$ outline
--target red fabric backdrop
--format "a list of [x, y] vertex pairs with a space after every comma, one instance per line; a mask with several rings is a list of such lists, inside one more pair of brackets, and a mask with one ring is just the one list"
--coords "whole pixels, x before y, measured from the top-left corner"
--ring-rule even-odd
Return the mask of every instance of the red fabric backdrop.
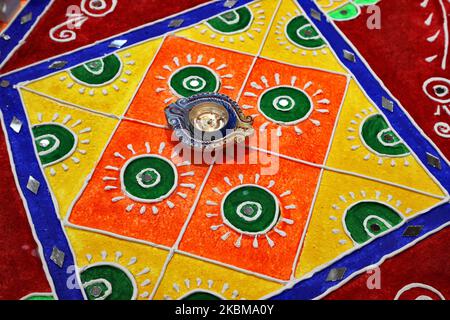
[[28, 294], [35, 292], [51, 292], [41, 261], [37, 252], [37, 245], [33, 237], [23, 203], [16, 186], [6, 146], [4, 133], [2, 128], [0, 128], [0, 228], [1, 232], [0, 241], [0, 299], [7, 299], [14, 300], [19, 299]]
[[[381, 285], [380, 289], [368, 289], [367, 282], [372, 274], [365, 273], [352, 280], [336, 291], [327, 296], [326, 299], [338, 300], [342, 299], [361, 300], [392, 300], [396, 296], [397, 292], [405, 286], [412, 283], [420, 283], [428, 285], [438, 290], [448, 299], [450, 298], [450, 266], [448, 262], [450, 261], [450, 252], [447, 247], [450, 241], [450, 227], [447, 228], [415, 245], [411, 248], [385, 261], [381, 266]], [[415, 291], [415, 296], [408, 295], [408, 299], [414, 299], [419, 295], [431, 294], [424, 289]]]

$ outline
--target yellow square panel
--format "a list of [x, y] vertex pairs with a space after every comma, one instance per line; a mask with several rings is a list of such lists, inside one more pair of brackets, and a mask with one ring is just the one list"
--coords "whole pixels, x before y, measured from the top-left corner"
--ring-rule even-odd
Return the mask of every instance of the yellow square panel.
[[66, 231], [75, 255], [80, 279], [85, 297], [91, 300], [148, 300], [156, 284], [168, 254], [167, 251], [145, 245], [127, 241], [87, 231], [80, 230], [68, 227]]
[[262, 0], [253, 2], [245, 6], [227, 12], [221, 15], [208, 20], [200, 24], [177, 33], [176, 35], [207, 44], [218, 46], [218, 47], [255, 55], [259, 52], [268, 28], [278, 3], [278, 1], [272, 0]]
[[123, 115], [130, 103], [150, 63], [160, 47], [162, 39], [158, 39], [149, 41], [115, 53], [89, 61], [87, 61], [83, 64], [66, 71], [59, 72], [50, 76], [36, 80], [26, 85], [26, 87], [41, 94], [49, 96], [80, 106], [104, 113], [119, 116]]
[[34, 137], [39, 157], [52, 192], [57, 200], [60, 217], [65, 217], [72, 203], [84, 186], [85, 181], [93, 170], [116, 126], [118, 121], [114, 119], [76, 108], [48, 99], [22, 89], [20, 92]]
[[266, 58], [281, 61], [295, 65], [312, 67], [329, 71], [334, 71], [342, 73], [347, 73], [335, 56], [324, 39], [312, 25], [306, 16], [294, 0], [284, 0], [275, 16], [274, 22], [270, 30], [261, 55]]
[[259, 299], [282, 288], [281, 284], [270, 281], [236, 271], [224, 266], [217, 265], [180, 254], [176, 254], [170, 262], [155, 296], [155, 299], [162, 300], [199, 300], [254, 300]]

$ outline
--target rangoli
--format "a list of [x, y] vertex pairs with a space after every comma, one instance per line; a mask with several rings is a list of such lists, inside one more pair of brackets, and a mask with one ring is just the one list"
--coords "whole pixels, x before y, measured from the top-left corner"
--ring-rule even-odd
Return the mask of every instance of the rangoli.
[[450, 208], [449, 29], [449, 0], [225, 0], [130, 1], [122, 0], [25, 0], [14, 19], [0, 30], [1, 185], [0, 246], [1, 261], [0, 299], [55, 300], [156, 300], [429, 299], [444, 300], [450, 296], [448, 258]]

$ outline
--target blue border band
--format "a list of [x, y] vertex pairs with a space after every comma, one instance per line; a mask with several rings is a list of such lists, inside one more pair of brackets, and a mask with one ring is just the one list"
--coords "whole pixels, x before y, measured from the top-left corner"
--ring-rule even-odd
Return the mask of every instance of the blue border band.
[[[68, 286], [68, 278], [74, 275], [74, 269], [69, 273], [69, 267], [75, 265], [73, 256], [54, 205], [51, 194], [41, 170], [40, 163], [35, 153], [34, 139], [32, 138], [25, 112], [20, 103], [20, 97], [17, 90], [8, 90], [7, 94], [2, 93], [2, 103], [1, 108], [3, 116], [5, 128], [8, 137], [16, 173], [19, 184], [23, 194], [26, 199], [29, 213], [32, 221], [34, 230], [43, 250], [43, 255], [53, 282], [56, 293], [59, 299], [71, 300], [78, 299], [83, 299], [82, 293], [78, 288], [70, 289]], [[50, 260], [52, 252], [54, 246], [65, 253], [64, 263], [62, 269]], [[41, 183], [37, 195], [28, 190], [27, 187], [29, 176], [32, 176]], [[14, 132], [9, 125], [14, 117], [20, 119], [23, 124], [19, 133]]]
[[[60, 71], [47, 68], [55, 61], [63, 60], [68, 62], [65, 68], [71, 67], [100, 56], [109, 54], [118, 50], [107, 46], [115, 39], [126, 39], [127, 43], [120, 49], [122, 50], [134, 44], [172, 32], [192, 25], [228, 10], [224, 5], [225, 0], [213, 2], [184, 13], [117, 37], [103, 41], [91, 47], [67, 54], [46, 62], [40, 63], [35, 66], [12, 73], [0, 80], [6, 80], [10, 82], [10, 86], [6, 88], [0, 88], [0, 108], [3, 114], [5, 128], [7, 132], [13, 160], [20, 187], [28, 204], [28, 208], [35, 231], [43, 250], [44, 257], [55, 288], [55, 293], [59, 299], [67, 300], [84, 299], [81, 290], [76, 288], [72, 289], [67, 284], [73, 284], [73, 273], [68, 273], [67, 268], [74, 265], [74, 257], [72, 253], [62, 225], [55, 208], [51, 194], [45, 178], [42, 173], [39, 160], [35, 153], [34, 140], [28, 125], [24, 107], [21, 103], [19, 93], [13, 86], [18, 83], [45, 76]], [[54, 245], [66, 254], [63, 267], [59, 268], [50, 258]], [[40, 182], [40, 186], [37, 196], [26, 188], [30, 175]], [[19, 133], [14, 132], [9, 126], [14, 116], [24, 123]], [[177, 28], [169, 28], [169, 22], [175, 19], [184, 19], [183, 24]], [[238, 6], [244, 5], [255, 0], [240, 0]], [[12, 25], [16, 26], [17, 20]]]
[[[371, 242], [339, 260], [328, 267], [314, 274], [311, 278], [303, 280], [297, 283], [291, 288], [278, 295], [271, 298], [271, 300], [290, 300], [294, 299], [301, 300], [313, 299], [321, 295], [341, 282], [349, 278], [352, 274], [361, 270], [368, 266], [379, 263], [384, 256], [400, 249], [417, 239], [416, 237], [404, 237], [403, 234], [408, 226], [424, 226], [422, 230], [421, 234], [426, 234], [432, 232], [436, 229], [449, 222], [450, 204], [448, 203], [435, 208], [426, 213], [421, 215], [405, 224], [401, 227], [389, 233], [382, 237], [376, 239]], [[346, 271], [343, 279], [337, 282], [327, 282], [326, 279], [331, 269], [345, 267]]]
[[[32, 26], [42, 14], [46, 9], [49, 4], [50, 4], [51, 0], [30, 0], [23, 8], [15, 20], [10, 24], [6, 30], [0, 32], [0, 34], [4, 34], [9, 36], [11, 39], [7, 40], [0, 38], [0, 66], [3, 64], [8, 56], [20, 42], [22, 42]], [[21, 24], [21, 17], [30, 13], [32, 14], [32, 19], [28, 22], [24, 24]]]

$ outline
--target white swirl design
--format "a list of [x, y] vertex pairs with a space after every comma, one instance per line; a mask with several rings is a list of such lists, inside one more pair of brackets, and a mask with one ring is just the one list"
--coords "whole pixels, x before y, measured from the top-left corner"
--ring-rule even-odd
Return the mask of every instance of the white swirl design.
[[84, 16], [79, 16], [77, 17], [68, 19], [67, 21], [52, 28], [49, 33], [50, 38], [54, 41], [59, 42], [70, 42], [76, 39], [77, 35], [74, 29], [79, 29], [88, 18]]
[[81, 5], [81, 10], [87, 15], [94, 18], [103, 17], [109, 14], [114, 11], [117, 5], [117, 0], [82, 0]]
[[81, 29], [82, 25], [90, 18], [101, 18], [113, 12], [116, 8], [118, 0], [82, 0], [80, 6], [76, 6], [72, 5], [67, 8], [67, 20], [64, 22], [50, 29], [49, 34], [50, 37], [53, 41], [63, 43], [74, 41], [77, 37], [77, 30]]
[[440, 136], [444, 138], [450, 138], [450, 125], [447, 123], [443, 122], [439, 122], [435, 124], [434, 129], [436, 133]]
[[[425, 94], [432, 100], [439, 103], [445, 104], [450, 103], [450, 80], [440, 77], [432, 77], [425, 81], [422, 88]], [[440, 89], [441, 93], [436, 92], [435, 89]]]

